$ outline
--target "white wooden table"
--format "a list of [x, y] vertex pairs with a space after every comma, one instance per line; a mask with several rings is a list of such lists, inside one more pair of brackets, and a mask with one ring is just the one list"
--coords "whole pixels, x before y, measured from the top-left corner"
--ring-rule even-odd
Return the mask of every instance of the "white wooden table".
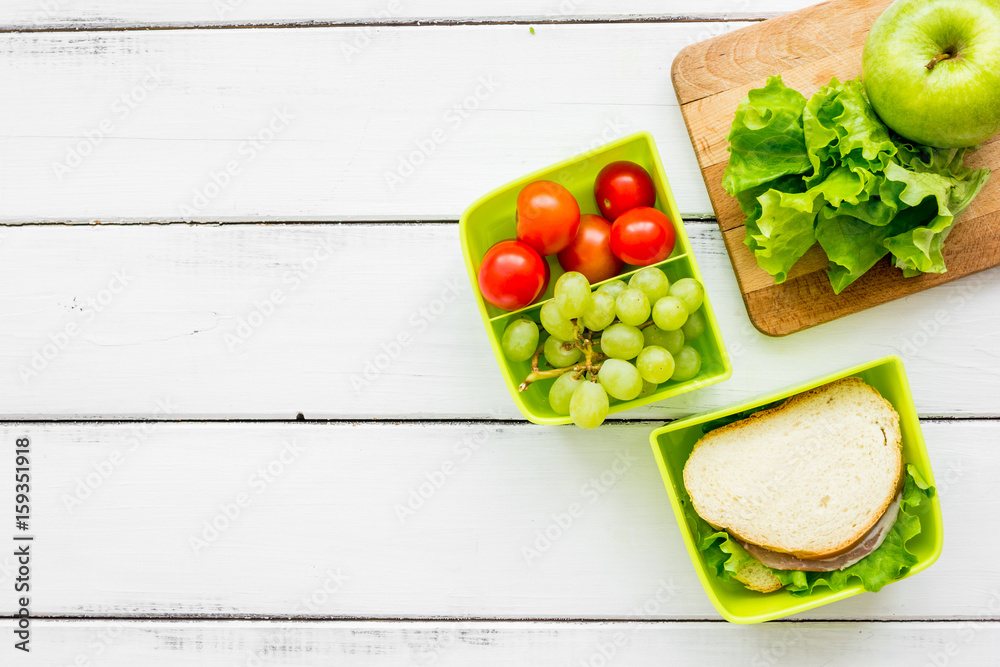
[[[5, 0], [0, 11], [0, 338], [3, 471], [11, 471], [15, 438], [32, 441], [32, 653], [13, 651], [16, 565], [11, 548], [0, 548], [1, 665], [380, 665], [835, 664], [924, 665], [995, 664], [1000, 634], [1000, 590], [997, 473], [1000, 456], [1000, 272], [986, 273], [783, 339], [767, 339], [750, 327], [669, 82], [671, 59], [686, 44], [809, 4], [809, 0], [612, 1], [200, 0], [148, 3], [119, 0]], [[657, 140], [736, 368], [731, 381], [633, 413], [594, 432], [527, 425], [510, 401], [483, 334], [461, 261], [456, 222], [463, 208], [493, 186], [640, 128]], [[661, 422], [891, 353], [904, 356], [939, 483], [948, 539], [941, 561], [922, 575], [785, 621], [745, 628], [721, 622], [695, 578], [648, 446], [648, 433]], [[574, 502], [583, 513], [551, 544], [536, 537]], [[0, 506], [12, 514], [13, 475], [0, 476]]]

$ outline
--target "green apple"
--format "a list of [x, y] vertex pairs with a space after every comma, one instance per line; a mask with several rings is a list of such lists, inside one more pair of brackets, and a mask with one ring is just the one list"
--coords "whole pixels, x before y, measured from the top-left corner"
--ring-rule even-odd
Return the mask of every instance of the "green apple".
[[943, 148], [967, 147], [982, 143], [1000, 131], [1000, 0], [897, 0], [875, 22], [865, 44], [863, 56], [863, 81], [872, 106], [887, 125], [904, 138], [926, 145]]

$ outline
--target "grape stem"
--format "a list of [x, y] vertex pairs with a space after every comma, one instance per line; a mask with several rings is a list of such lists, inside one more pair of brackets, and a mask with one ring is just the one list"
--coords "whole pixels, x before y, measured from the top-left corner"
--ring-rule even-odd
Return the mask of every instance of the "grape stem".
[[594, 352], [593, 343], [590, 338], [582, 337], [575, 343], [567, 343], [567, 345], [579, 347], [584, 353], [584, 359], [583, 363], [563, 368], [557, 368], [546, 370], [540, 370], [539, 364], [544, 345], [539, 346], [532, 358], [531, 367], [531, 372], [519, 386], [518, 391], [523, 392], [534, 382], [557, 377], [570, 372], [579, 373], [596, 373], [600, 370], [601, 364], [607, 357], [600, 353]]

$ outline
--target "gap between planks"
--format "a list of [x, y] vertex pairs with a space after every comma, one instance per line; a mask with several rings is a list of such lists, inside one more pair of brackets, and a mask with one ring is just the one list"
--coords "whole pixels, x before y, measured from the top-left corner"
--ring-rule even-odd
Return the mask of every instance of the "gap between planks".
[[[31, 619], [53, 622], [80, 623], [85, 622], [173, 623], [228, 622], [279, 623], [361, 623], [382, 624], [389, 622], [424, 624], [459, 623], [492, 624], [539, 623], [600, 625], [609, 624], [650, 624], [661, 625], [707, 623], [725, 625], [730, 623], [722, 618], [643, 619], [614, 617], [605, 619], [532, 617], [517, 618], [487, 617], [447, 617], [443, 616], [413, 617], [287, 616], [263, 615], [182, 615], [174, 616], [152, 615], [120, 616], [77, 616], [33, 614]], [[983, 617], [899, 619], [877, 618], [786, 618], [766, 622], [770, 624], [850, 624], [873, 623], [895, 624], [946, 623], [966, 624], [971, 623], [1000, 623], [1000, 618]], [[0, 619], [12, 620], [17, 617], [3, 614]]]
[[625, 15], [543, 17], [492, 17], [446, 18], [421, 20], [388, 18], [367, 20], [262, 22], [176, 23], [122, 25], [110, 22], [97, 21], [70, 28], [61, 24], [45, 24], [29, 27], [0, 27], [0, 33], [111, 32], [189, 30], [277, 29], [397, 27], [492, 26], [522, 25], [527, 26], [658, 23], [704, 23], [761, 22], [783, 15], [779, 13], [730, 13], [714, 15], [657, 15], [647, 14]]
[[[303, 418], [286, 418], [188, 418], [166, 419], [159, 418], [111, 419], [94, 418], [50, 419], [30, 419], [0, 418], [0, 425], [15, 424], [107, 425], [144, 423], [165, 424], [269, 424], [340, 425], [365, 426], [410, 426], [415, 425], [438, 426], [517, 426], [547, 428], [553, 427], [537, 425], [523, 419], [444, 419], [422, 418], [403, 419], [395, 418], [390, 419], [370, 418], [366, 419], [348, 418]], [[919, 416], [920, 423], [934, 423], [995, 422], [1000, 421], [1000, 416], [946, 415]], [[639, 425], [664, 425], [677, 420], [673, 419], [627, 418], [613, 419], [606, 420], [606, 424], [616, 426]], [[576, 428], [567, 423], [564, 428]]]

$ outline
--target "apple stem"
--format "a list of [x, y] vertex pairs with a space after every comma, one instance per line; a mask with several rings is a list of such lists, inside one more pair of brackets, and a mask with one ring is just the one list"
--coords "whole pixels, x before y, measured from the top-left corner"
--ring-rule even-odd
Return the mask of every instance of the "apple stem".
[[932, 71], [938, 63], [951, 58], [955, 55], [954, 54], [945, 52], [937, 55], [925, 66], [927, 69]]

